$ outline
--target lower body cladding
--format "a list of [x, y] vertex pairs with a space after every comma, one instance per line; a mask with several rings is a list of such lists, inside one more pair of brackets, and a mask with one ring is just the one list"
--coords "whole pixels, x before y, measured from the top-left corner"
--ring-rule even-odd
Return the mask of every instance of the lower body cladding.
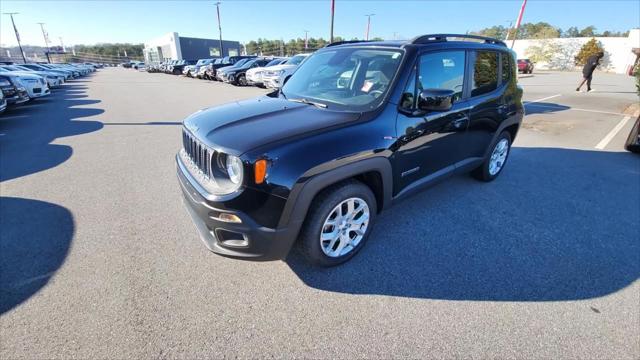
[[[296, 239], [299, 226], [287, 227], [277, 227], [278, 218], [271, 221], [261, 219], [261, 222], [271, 222], [272, 227], [261, 224], [247, 212], [231, 208], [227, 202], [213, 202], [205, 198], [195, 180], [178, 157], [176, 158], [178, 179], [183, 192], [185, 205], [198, 231], [200, 237], [210, 251], [224, 256], [256, 261], [280, 260], [286, 257]], [[286, 200], [270, 195], [251, 189], [246, 189], [242, 192], [252, 192], [246, 196], [251, 199], [269, 197], [268, 201], [258, 201], [264, 203], [271, 201], [269, 205], [264, 206], [271, 209], [263, 209], [261, 213], [280, 213]], [[223, 213], [226, 218], [233, 217], [235, 222], [221, 219]], [[245, 204], [247, 208], [256, 208], [255, 204]]]

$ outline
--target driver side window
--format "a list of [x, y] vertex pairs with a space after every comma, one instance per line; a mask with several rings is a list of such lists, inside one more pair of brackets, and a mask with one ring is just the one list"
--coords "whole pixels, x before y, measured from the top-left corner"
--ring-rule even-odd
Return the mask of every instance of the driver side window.
[[465, 68], [465, 51], [445, 51], [447, 52], [430, 53], [421, 56], [419, 61], [417, 86], [419, 92], [425, 89], [443, 89], [455, 91], [454, 100], [462, 99]]

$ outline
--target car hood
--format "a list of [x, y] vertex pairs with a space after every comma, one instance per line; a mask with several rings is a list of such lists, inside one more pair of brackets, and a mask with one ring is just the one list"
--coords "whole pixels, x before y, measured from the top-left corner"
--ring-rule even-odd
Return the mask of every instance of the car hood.
[[238, 156], [248, 151], [267, 144], [293, 137], [305, 136], [324, 129], [332, 127], [344, 126], [360, 118], [360, 113], [341, 112], [317, 108], [311, 105], [292, 102], [282, 98], [274, 98], [267, 96], [231, 103], [216, 107], [205, 109], [191, 115], [184, 122], [184, 127], [214, 149]]
[[218, 68], [217, 71], [223, 71], [223, 72], [227, 70], [231, 69], [235, 67], [234, 65], [228, 65], [230, 66], [226, 66]]
[[29, 79], [36, 79], [38, 80], [44, 77], [36, 75], [35, 75], [29, 72], [11, 71], [11, 73], [20, 78]]
[[291, 65], [283, 64], [281, 65], [276, 65], [265, 68], [266, 71], [275, 71], [284, 70], [297, 67], [297, 65]]

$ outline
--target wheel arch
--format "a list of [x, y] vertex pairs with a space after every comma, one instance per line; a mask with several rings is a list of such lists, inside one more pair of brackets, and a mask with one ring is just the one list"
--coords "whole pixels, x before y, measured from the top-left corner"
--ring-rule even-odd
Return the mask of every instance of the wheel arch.
[[279, 227], [288, 227], [291, 232], [297, 236], [313, 201], [320, 192], [328, 187], [349, 179], [355, 179], [370, 187], [376, 198], [378, 212], [391, 205], [393, 180], [392, 175], [391, 165], [388, 159], [384, 157], [374, 157], [347, 164], [319, 174], [309, 177], [303, 175], [300, 179], [306, 180], [297, 182], [293, 187], [279, 223]]

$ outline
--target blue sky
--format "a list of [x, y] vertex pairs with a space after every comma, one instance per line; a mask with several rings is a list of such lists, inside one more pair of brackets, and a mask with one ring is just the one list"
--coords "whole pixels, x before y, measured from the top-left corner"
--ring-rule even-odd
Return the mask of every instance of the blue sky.
[[[61, 36], [66, 45], [105, 42], [143, 42], [173, 30], [184, 36], [217, 38], [218, 34], [214, 1], [56, 1], [52, 0], [30, 1], [0, 0], [0, 11], [5, 12], [20, 12], [15, 18], [23, 44], [42, 45], [43, 41], [38, 22], [44, 22], [53, 43], [58, 44]], [[371, 37], [394, 38], [409, 38], [418, 34], [447, 32], [460, 33], [494, 25], [506, 25], [516, 19], [522, 0], [481, 1], [358, 1], [336, 0], [335, 34], [347, 38], [364, 37], [366, 22], [365, 14], [372, 13]], [[309, 36], [329, 38], [330, 0], [270, 1], [239, 1], [225, 0], [221, 6], [223, 38], [243, 42], [260, 37], [269, 39], [304, 37], [304, 30], [309, 30]], [[597, 29], [623, 31], [640, 26], [640, 0], [608, 1], [583, 1], [529, 0], [523, 22], [545, 21], [565, 29], [570, 26], [583, 27], [594, 24]], [[9, 17], [3, 14], [0, 20], [0, 44], [7, 46], [17, 45]]]

